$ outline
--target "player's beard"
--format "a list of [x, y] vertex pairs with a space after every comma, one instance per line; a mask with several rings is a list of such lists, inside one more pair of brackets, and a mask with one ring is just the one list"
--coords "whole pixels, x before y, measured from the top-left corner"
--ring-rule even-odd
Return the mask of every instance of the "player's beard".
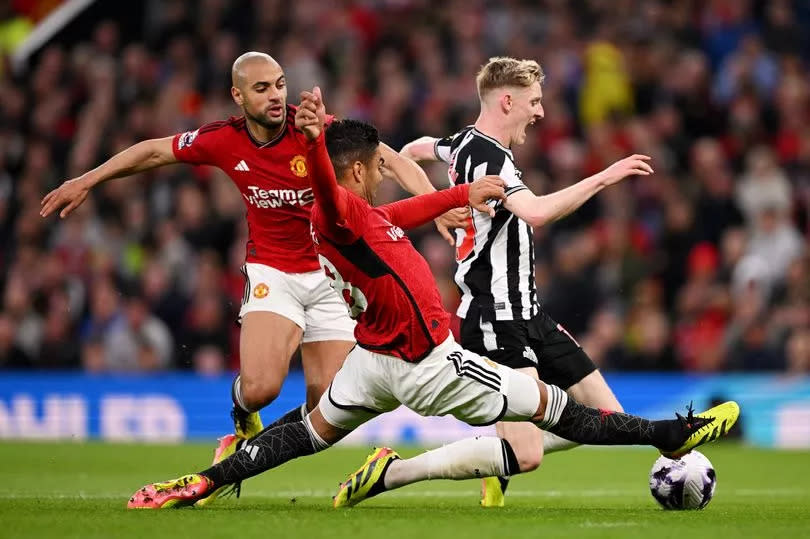
[[244, 111], [246, 117], [255, 122], [265, 128], [271, 131], [276, 129], [284, 123], [285, 119], [285, 115], [283, 115], [277, 120], [270, 120], [267, 116], [261, 115], [257, 115], [253, 114], [246, 109]]

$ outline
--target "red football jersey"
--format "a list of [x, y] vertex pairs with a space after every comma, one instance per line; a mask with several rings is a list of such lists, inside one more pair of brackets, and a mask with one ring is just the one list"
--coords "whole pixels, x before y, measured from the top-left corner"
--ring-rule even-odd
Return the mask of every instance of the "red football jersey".
[[374, 208], [367, 201], [338, 186], [322, 135], [311, 144], [307, 157], [316, 200], [311, 213], [313, 240], [322, 266], [332, 285], [347, 303], [351, 316], [356, 319], [355, 337], [359, 345], [369, 350], [394, 356], [413, 362], [421, 360], [448, 337], [450, 316], [443, 308], [439, 291], [427, 262], [415, 249], [402, 230], [425, 224], [449, 209], [466, 205], [469, 191], [468, 184]]
[[309, 231], [309, 220], [313, 197], [306, 161], [306, 138], [294, 126], [295, 107], [288, 105], [285, 128], [275, 139], [261, 144], [253, 138], [247, 129], [244, 117], [233, 117], [228, 120], [207, 124], [196, 130], [176, 135], [173, 141], [173, 151], [178, 160], [192, 164], [216, 166], [225, 172], [238, 187], [245, 201], [250, 236], [246, 247], [246, 261], [264, 264], [289, 273], [303, 273], [317, 270], [319, 266]]

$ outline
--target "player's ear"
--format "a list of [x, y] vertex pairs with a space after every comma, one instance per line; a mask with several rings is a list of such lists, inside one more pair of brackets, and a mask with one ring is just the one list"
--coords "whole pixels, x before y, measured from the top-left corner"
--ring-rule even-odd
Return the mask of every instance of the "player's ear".
[[244, 101], [241, 92], [237, 87], [233, 86], [231, 88], [231, 94], [234, 101], [237, 105], [238, 106], [243, 106]]
[[360, 160], [353, 162], [352, 168], [353, 178], [355, 182], [362, 183], [364, 182], [366, 172], [364, 164]]
[[501, 108], [504, 113], [510, 112], [513, 106], [513, 98], [510, 92], [504, 92], [499, 99]]

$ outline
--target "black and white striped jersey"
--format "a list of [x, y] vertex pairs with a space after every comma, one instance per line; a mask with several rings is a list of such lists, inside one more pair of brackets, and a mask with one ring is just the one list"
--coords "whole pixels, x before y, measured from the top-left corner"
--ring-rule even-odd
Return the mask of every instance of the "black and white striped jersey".
[[[539, 312], [534, 275], [534, 247], [531, 227], [498, 203], [495, 217], [473, 210], [470, 225], [465, 229], [456, 229], [456, 257], [458, 265], [454, 279], [462, 294], [461, 303], [456, 313], [464, 319], [473, 302], [481, 310], [483, 321], [502, 320], [528, 320]], [[449, 164], [448, 176], [451, 186], [474, 181], [486, 175], [498, 175], [505, 181], [507, 196], [528, 188], [521, 181], [521, 172], [515, 165], [512, 152], [494, 139], [480, 132], [471, 125], [455, 134], [435, 141], [434, 150], [437, 158]]]

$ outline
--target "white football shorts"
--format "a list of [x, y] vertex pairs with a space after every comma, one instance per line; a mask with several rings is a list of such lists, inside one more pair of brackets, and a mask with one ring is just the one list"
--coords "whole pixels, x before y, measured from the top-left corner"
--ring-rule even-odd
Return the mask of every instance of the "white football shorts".
[[242, 269], [245, 279], [245, 285], [239, 320], [247, 313], [257, 311], [276, 313], [292, 321], [303, 330], [303, 342], [312, 342], [333, 340], [354, 341], [354, 322], [349, 315], [348, 307], [331, 286], [327, 277], [322, 270], [304, 273], [286, 273], [264, 264], [246, 263]]
[[532, 418], [541, 402], [537, 382], [530, 377], [464, 349], [451, 336], [418, 363], [409, 363], [399, 358], [369, 351], [358, 345], [353, 348], [319, 403], [319, 408], [327, 422], [340, 429], [351, 430], [378, 415], [395, 409], [401, 404], [424, 416], [441, 416], [449, 414], [473, 426], [490, 425], [502, 419], [521, 420]]

